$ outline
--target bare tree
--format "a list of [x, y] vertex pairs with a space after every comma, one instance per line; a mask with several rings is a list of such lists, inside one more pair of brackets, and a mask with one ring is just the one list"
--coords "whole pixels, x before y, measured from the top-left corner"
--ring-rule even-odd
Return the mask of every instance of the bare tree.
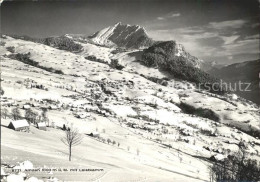
[[11, 114], [14, 120], [18, 120], [22, 118], [20, 111], [18, 107], [14, 108], [13, 108], [11, 112]]
[[72, 127], [65, 130], [65, 135], [61, 140], [67, 147], [68, 145], [69, 151], [69, 161], [71, 161], [72, 149], [72, 147], [80, 144], [82, 140], [82, 136], [78, 131], [78, 130]]
[[233, 155], [229, 155], [224, 161], [215, 161], [210, 167], [210, 180], [211, 182], [220, 181], [235, 182], [240, 181], [260, 181], [260, 166], [258, 162], [257, 161], [247, 157], [245, 151], [241, 150]]
[[8, 110], [5, 108], [4, 107], [1, 111], [1, 114], [2, 118], [6, 119], [8, 116]]
[[2, 86], [0, 86], [0, 94], [3, 95], [4, 95], [4, 89], [3, 91]]
[[116, 141], [113, 141], [112, 144], [115, 145], [116, 143]]
[[140, 150], [138, 149], [136, 151], [138, 156], [140, 154]]
[[41, 112], [42, 121], [45, 122], [46, 125], [49, 126], [50, 126], [50, 121], [47, 114], [48, 110], [47, 108], [42, 108], [42, 114]]
[[36, 124], [37, 118], [38, 116], [36, 112], [29, 108], [29, 110], [28, 108], [25, 112], [25, 119], [26, 119], [31, 123], [32, 123]]

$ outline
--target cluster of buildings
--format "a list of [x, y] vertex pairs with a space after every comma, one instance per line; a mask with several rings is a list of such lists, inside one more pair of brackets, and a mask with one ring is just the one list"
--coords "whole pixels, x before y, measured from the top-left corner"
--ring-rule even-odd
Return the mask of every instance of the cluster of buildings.
[[[23, 119], [21, 120], [14, 120], [9, 123], [8, 128], [12, 129], [16, 131], [18, 131], [29, 132], [30, 130], [30, 125], [27, 120]], [[45, 122], [39, 122], [41, 123], [37, 123], [36, 126], [39, 130], [44, 130], [44, 131], [48, 130], [45, 128], [47, 127]]]

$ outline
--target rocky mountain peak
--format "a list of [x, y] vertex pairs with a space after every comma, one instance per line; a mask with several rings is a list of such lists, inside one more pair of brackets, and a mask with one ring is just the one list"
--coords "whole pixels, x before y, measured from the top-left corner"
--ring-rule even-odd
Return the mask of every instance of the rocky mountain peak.
[[93, 35], [89, 37], [94, 43], [102, 45], [112, 47], [110, 46], [115, 46], [130, 49], [137, 49], [144, 48], [148, 47], [152, 45], [153, 41], [147, 34], [147, 33], [144, 28], [138, 25], [136, 25], [122, 24], [120, 21], [113, 26], [108, 27], [101, 30], [93, 34]]

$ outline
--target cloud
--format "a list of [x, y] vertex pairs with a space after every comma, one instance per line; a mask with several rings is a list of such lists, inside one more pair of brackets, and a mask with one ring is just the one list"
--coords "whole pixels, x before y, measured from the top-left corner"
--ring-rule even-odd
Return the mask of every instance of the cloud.
[[182, 14], [179, 13], [174, 13], [170, 15], [171, 18], [178, 17]]
[[162, 17], [157, 17], [157, 20], [164, 20], [166, 18]]
[[233, 56], [228, 56], [228, 59], [231, 60], [233, 59]]
[[245, 40], [241, 40], [236, 42], [237, 43], [227, 45], [223, 45], [223, 49], [224, 47], [226, 51], [221, 54], [230, 55], [233, 55], [246, 53], [251, 54], [255, 54], [259, 53], [259, 40], [255, 39], [249, 39]]
[[181, 14], [179, 13], [169, 13], [164, 16], [162, 16], [155, 18], [158, 20], [163, 20], [167, 19], [174, 18], [181, 16]]
[[208, 26], [208, 28], [216, 29], [221, 30], [219, 29], [233, 28], [237, 29], [240, 28], [245, 25], [246, 22], [247, 24], [247, 21], [243, 20], [230, 20], [230, 21], [214, 22], [210, 22]]
[[232, 44], [241, 36], [237, 35], [234, 35], [230, 36], [220, 36], [220, 38], [224, 41], [224, 45]]
[[215, 22], [209, 22], [203, 25], [197, 26], [191, 26], [179, 28], [166, 28], [162, 26], [166, 23], [169, 18], [162, 17], [166, 20], [160, 22], [162, 29], [151, 29], [149, 32], [150, 36], [156, 40], [161, 40], [165, 41], [170, 40], [175, 40], [179, 43], [183, 44], [186, 50], [193, 55], [206, 61], [219, 61], [225, 63], [230, 62], [228, 63], [250, 60], [255, 58], [259, 53], [259, 34], [251, 34], [255, 31], [249, 21], [241, 19]]
[[251, 25], [252, 28], [259, 27], [260, 25], [259, 21], [258, 23], [255, 23]]
[[259, 34], [255, 34], [255, 35], [246, 36], [245, 39], [260, 39], [260, 35]]
[[178, 36], [184, 37], [187, 39], [198, 39], [209, 38], [218, 36], [218, 33], [214, 32], [209, 32], [205, 31], [202, 27], [192, 26], [194, 27], [189, 27], [173, 29], [166, 29], [154, 30], [150, 31], [153, 35], [154, 33], [154, 38], [157, 40], [169, 40], [169, 38], [172, 38]]
[[156, 40], [165, 40], [163, 41], [171, 40], [175, 40], [179, 43], [183, 44], [186, 50], [191, 53], [191, 54], [200, 58], [203, 58], [212, 56], [217, 50], [217, 48], [203, 44], [200, 43], [199, 40], [212, 38], [218, 36], [218, 34], [211, 32], [206, 32], [201, 29], [197, 27], [189, 27], [185, 28], [181, 28], [168, 30], [164, 29], [165, 30], [159, 30], [149, 31], [149, 35], [155, 39]]

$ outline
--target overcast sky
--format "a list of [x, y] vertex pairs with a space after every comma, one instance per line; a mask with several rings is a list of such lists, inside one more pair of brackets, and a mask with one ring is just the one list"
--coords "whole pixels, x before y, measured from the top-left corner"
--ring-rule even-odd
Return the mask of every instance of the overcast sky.
[[257, 0], [192, 0], [188, 1], [184, 0], [112, 0], [85, 0], [79, 1], [75, 0], [51, 1], [17, 1], [4, 1], [1, 6], [1, 29], [2, 33], [25, 35], [36, 37], [44, 37], [69, 33], [90, 35], [99, 30], [112, 25], [120, 21], [126, 24], [137, 24], [144, 27], [147, 31], [150, 37], [156, 40], [175, 40], [185, 46], [186, 50], [193, 55], [206, 61], [215, 61], [225, 64], [257, 59], [259, 58], [259, 4]]

